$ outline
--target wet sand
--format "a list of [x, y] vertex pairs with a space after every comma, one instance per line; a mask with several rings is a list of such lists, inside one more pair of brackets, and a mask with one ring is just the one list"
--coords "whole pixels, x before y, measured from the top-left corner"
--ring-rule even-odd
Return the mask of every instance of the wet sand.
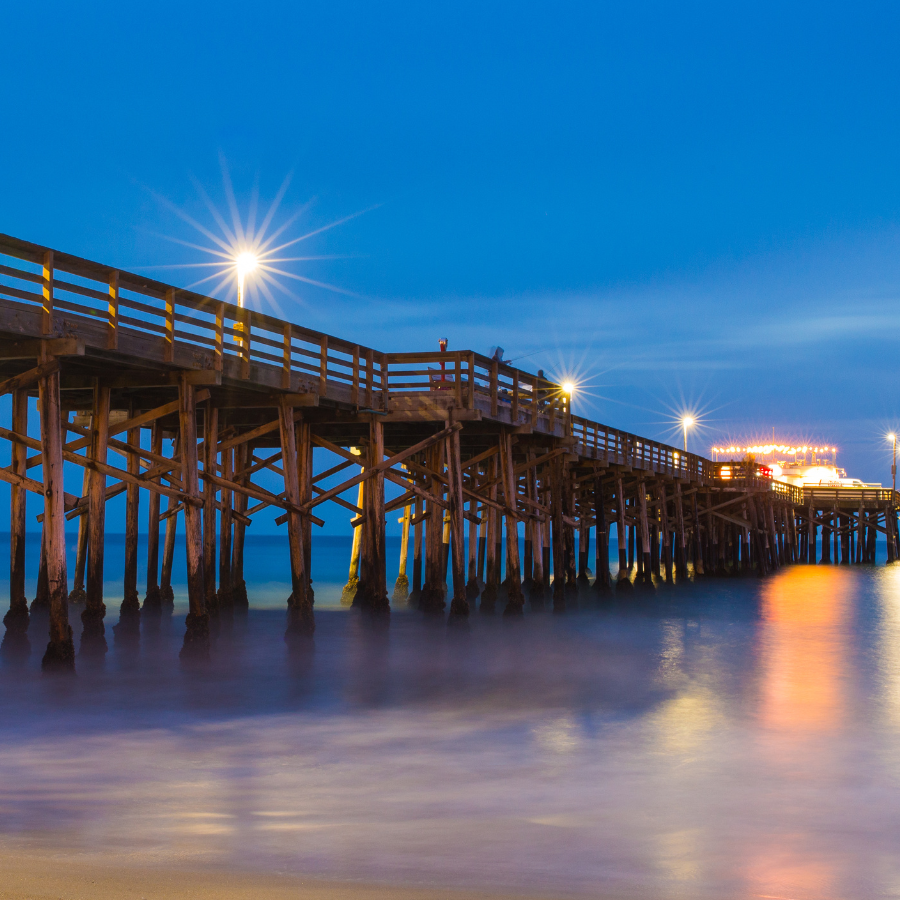
[[510, 900], [526, 896], [531, 900], [544, 900], [548, 894], [504, 894], [475, 891], [449, 891], [428, 887], [414, 888], [391, 885], [375, 885], [305, 879], [301, 877], [216, 870], [206, 871], [136, 867], [111, 862], [90, 864], [67, 858], [64, 854], [26, 855], [0, 850], [0, 900], [183, 900], [318, 900]]

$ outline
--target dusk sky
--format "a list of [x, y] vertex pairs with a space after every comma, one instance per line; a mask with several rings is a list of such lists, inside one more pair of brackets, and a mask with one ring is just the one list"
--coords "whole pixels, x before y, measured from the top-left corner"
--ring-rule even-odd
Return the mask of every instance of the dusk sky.
[[679, 442], [674, 423], [683, 408], [698, 412], [705, 427], [692, 436], [692, 449], [706, 453], [715, 442], [770, 436], [835, 444], [850, 476], [890, 483], [888, 431], [899, 426], [897, 344], [900, 333], [900, 144], [897, 45], [900, 10], [895, 4], [578, 4], [218, 4], [81, 4], [11, 5], [4, 10], [0, 159], [0, 231], [184, 286], [200, 277], [194, 270], [162, 267], [206, 260], [203, 254], [167, 238], [210, 245], [175, 209], [218, 232], [197, 185], [228, 218], [223, 159], [245, 220], [258, 182], [260, 219], [290, 172], [293, 177], [272, 222], [273, 230], [309, 204], [283, 234], [289, 240], [358, 213], [356, 217], [295, 246], [296, 255], [337, 257], [289, 264], [293, 273], [340, 288], [338, 293], [286, 278], [279, 311], [297, 323], [387, 350], [435, 349], [444, 335], [452, 348], [486, 351], [499, 344], [525, 368], [578, 379], [577, 412], [643, 435]]

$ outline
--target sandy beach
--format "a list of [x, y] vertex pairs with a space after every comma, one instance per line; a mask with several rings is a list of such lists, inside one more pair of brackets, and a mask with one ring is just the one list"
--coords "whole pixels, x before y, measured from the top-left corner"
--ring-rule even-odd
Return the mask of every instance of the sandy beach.
[[[411, 888], [407, 887], [326, 881], [228, 870], [207, 871], [186, 869], [133, 866], [112, 861], [105, 863], [86, 863], [62, 854], [22, 854], [0, 849], [0, 900], [208, 900], [354, 900], [502, 900], [511, 900], [524, 894], [503, 894], [475, 891], [450, 891], [429, 887]], [[549, 894], [529, 894], [529, 900], [549, 900]]]

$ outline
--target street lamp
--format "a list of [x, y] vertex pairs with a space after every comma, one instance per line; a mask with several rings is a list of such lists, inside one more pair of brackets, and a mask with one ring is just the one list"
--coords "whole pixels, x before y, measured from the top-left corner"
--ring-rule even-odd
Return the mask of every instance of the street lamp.
[[683, 432], [683, 448], [685, 453], [687, 453], [687, 433], [689, 428], [693, 427], [695, 421], [693, 417], [688, 416], [684, 416], [681, 421]]
[[887, 436], [892, 442], [892, 465], [891, 469], [892, 479], [892, 490], [896, 492], [896, 461], [897, 437], [895, 433], [891, 433]]
[[257, 266], [257, 260], [256, 256], [249, 252], [243, 252], [237, 256], [235, 262], [238, 278], [238, 306], [243, 309], [244, 301], [244, 285], [246, 275], [254, 270]]

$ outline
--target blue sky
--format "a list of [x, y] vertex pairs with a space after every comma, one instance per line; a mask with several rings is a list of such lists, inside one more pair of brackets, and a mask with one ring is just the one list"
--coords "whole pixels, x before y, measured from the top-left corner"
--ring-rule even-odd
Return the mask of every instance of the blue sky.
[[[900, 332], [900, 184], [896, 39], [900, 10], [893, 4], [449, 4], [188, 4], [45, 4], [40, 16], [23, 4], [4, 9], [4, 52], [0, 60], [0, 230], [129, 269], [192, 262], [199, 254], [164, 237], [194, 241], [200, 236], [157, 197], [213, 227], [195, 181], [225, 210], [221, 157], [226, 161], [240, 208], [246, 211], [255, 182], [264, 206], [293, 172], [275, 223], [310, 204], [287, 232], [295, 237], [357, 212], [365, 213], [302, 244], [306, 253], [337, 258], [294, 264], [295, 272], [346, 290], [337, 294], [292, 281], [281, 308], [294, 321], [389, 350], [435, 349], [438, 338], [483, 352], [499, 343], [526, 368], [576, 373], [587, 387], [576, 400], [579, 412], [649, 436], [677, 440], [672, 421], [684, 406], [702, 411], [704, 427], [694, 446], [769, 433], [836, 444], [851, 475], [887, 483], [890, 465], [883, 434], [900, 425], [895, 349]], [[187, 285], [191, 270], [152, 269], [156, 277]]]

